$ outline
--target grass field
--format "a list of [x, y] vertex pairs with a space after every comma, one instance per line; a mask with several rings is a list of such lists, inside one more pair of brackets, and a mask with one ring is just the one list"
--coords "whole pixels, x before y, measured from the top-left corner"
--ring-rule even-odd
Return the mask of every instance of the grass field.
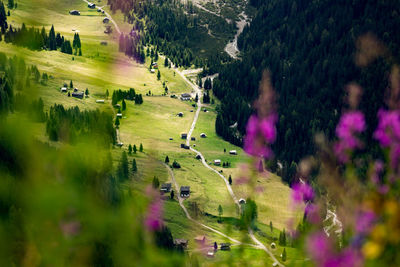
[[[194, 153], [180, 148], [180, 144], [185, 142], [180, 138], [180, 133], [187, 132], [194, 118], [194, 109], [189, 102], [185, 102], [166, 96], [160, 96], [164, 93], [163, 82], [168, 86], [170, 95], [185, 92], [191, 92], [191, 87], [172, 69], [165, 67], [161, 58], [158, 63], [162, 79], [157, 80], [156, 74], [151, 74], [148, 69], [150, 62], [140, 65], [118, 52], [117, 35], [105, 35], [102, 20], [103, 14], [87, 8], [86, 4], [80, 0], [53, 1], [49, 0], [19, 0], [17, 9], [12, 11], [8, 20], [13, 26], [20, 25], [24, 22], [29, 26], [41, 27], [45, 26], [48, 31], [52, 26], [69, 40], [73, 39], [74, 30], [79, 31], [82, 43], [83, 57], [69, 55], [56, 51], [34, 51], [0, 42], [0, 51], [10, 56], [15, 55], [23, 57], [28, 65], [37, 65], [40, 71], [51, 75], [47, 85], [34, 85], [29, 93], [42, 97], [47, 107], [56, 103], [70, 107], [76, 105], [83, 109], [110, 109], [109, 100], [104, 104], [96, 104], [95, 99], [103, 99], [106, 90], [125, 89], [134, 88], [138, 92], [144, 94], [151, 91], [154, 96], [144, 96], [144, 103], [138, 106], [127, 100], [127, 110], [123, 112], [120, 128], [120, 137], [125, 147], [111, 149], [115, 167], [118, 163], [122, 152], [129, 144], [144, 145], [144, 152], [129, 156], [129, 163], [135, 157], [138, 167], [138, 173], [132, 176], [130, 181], [124, 184], [125, 193], [130, 188], [134, 194], [143, 194], [155, 175], [162, 182], [171, 181], [167, 170], [161, 162], [168, 155], [171, 163], [176, 159], [183, 167], [173, 171], [180, 186], [187, 185], [191, 187], [191, 197], [184, 203], [188, 207], [188, 201], [196, 201], [203, 212], [211, 216], [200, 216], [198, 220], [233, 237], [241, 240], [247, 233], [234, 227], [234, 222], [238, 216], [238, 211], [227, 190], [224, 181], [213, 172], [207, 169], [196, 159]], [[286, 227], [288, 219], [295, 215], [289, 208], [290, 188], [282, 183], [278, 177], [272, 175], [268, 178], [257, 177], [257, 184], [265, 188], [262, 193], [255, 195], [244, 185], [238, 185], [236, 182], [240, 175], [241, 163], [250, 161], [242, 149], [222, 140], [215, 132], [215, 104], [206, 107], [209, 112], [202, 111], [193, 134], [196, 140], [190, 143], [200, 150], [209, 162], [218, 159], [232, 163], [230, 168], [217, 167], [227, 176], [232, 175], [233, 181], [233, 188], [238, 197], [252, 197], [257, 201], [259, 228], [266, 233], [270, 220], [275, 225], [274, 236], [280, 235], [278, 230]], [[227, 241], [219, 236], [187, 220], [177, 201], [164, 200], [164, 217], [175, 238], [188, 238], [190, 249], [195, 249], [193, 237], [200, 234], [206, 234], [209, 239], [218, 242]], [[264, 264], [253, 259], [263, 257], [268, 265], [272, 265], [264, 251], [246, 248], [241, 255], [239, 248], [233, 248], [231, 252], [218, 252], [215, 258], [203, 262], [206, 266], [234, 259], [238, 267], [247, 260], [250, 265], [259, 266]], [[72, 80], [79, 89], [89, 88], [90, 97], [82, 100], [69, 97], [59, 92], [59, 87]], [[124, 22], [122, 14], [117, 12], [114, 17], [123, 31], [128, 31], [130, 26]], [[43, 123], [33, 125], [35, 134], [41, 139], [45, 139]], [[223, 223], [217, 223], [218, 205], [223, 207]], [[295, 249], [287, 255], [289, 259], [302, 259]], [[68, 11], [72, 9], [81, 10], [81, 16], [69, 16]], [[237, 156], [229, 155], [229, 149], [238, 151]], [[207, 138], [199, 138], [202, 132], [207, 133]], [[102, 0], [95, 3], [101, 6], [107, 2]], [[107, 46], [99, 45], [101, 41], [107, 41]], [[176, 115], [180, 112], [184, 112], [183, 118]], [[266, 243], [270, 241], [257, 236]], [[279, 247], [276, 253], [280, 254]]]

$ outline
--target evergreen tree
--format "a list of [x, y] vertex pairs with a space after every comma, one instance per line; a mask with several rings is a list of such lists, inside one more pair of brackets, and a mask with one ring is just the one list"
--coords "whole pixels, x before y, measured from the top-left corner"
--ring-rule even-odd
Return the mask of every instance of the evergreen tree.
[[117, 117], [115, 120], [115, 124], [116, 128], [119, 128], [120, 122], [119, 118]]
[[132, 153], [132, 146], [133, 145], [129, 144], [128, 149], [128, 154], [131, 155]]
[[232, 185], [232, 179], [230, 174], [228, 180], [230, 185]]
[[143, 152], [143, 146], [141, 142], [139, 149], [139, 152]]
[[168, 164], [169, 163], [169, 159], [168, 154], [165, 159], [165, 163]]
[[160, 183], [157, 177], [155, 175], [152, 182], [152, 185], [154, 189], [158, 189], [160, 185]]
[[137, 172], [137, 166], [136, 161], [137, 160], [133, 159], [132, 164], [132, 172], [135, 173]]
[[73, 89], [73, 83], [71, 79], [70, 84], [70, 88]]
[[125, 180], [129, 178], [129, 173], [128, 160], [126, 151], [123, 151], [122, 154], [120, 166], [120, 178], [122, 178], [122, 180]]
[[53, 24], [49, 33], [48, 42], [48, 48], [51, 50], [55, 50], [57, 49], [56, 38], [54, 27], [54, 26]]
[[4, 3], [2, 2], [0, 2], [0, 21], [1, 33], [3, 34], [5, 33], [7, 28], [8, 28], [6, 12], [5, 10]]
[[85, 93], [86, 97], [87, 96], [89, 95], [89, 91], [88, 88], [86, 88]]
[[285, 247], [282, 253], [282, 261], [285, 262], [287, 258], [287, 255]]
[[8, 5], [7, 6], [9, 9], [13, 9], [14, 7], [14, 0], [8, 0]]
[[107, 89], [105, 94], [106, 98], [107, 100], [109, 96], [109, 90]]
[[136, 154], [137, 150], [137, 148], [135, 144], [134, 143], [133, 149], [133, 153]]
[[82, 56], [82, 51], [80, 47], [79, 50], [79, 54], [77, 55]]
[[174, 190], [171, 190], [170, 197], [171, 200], [175, 199], [174, 198], [174, 194], [175, 196]]
[[270, 221], [270, 225], [269, 223], [271, 234], [273, 231], [273, 226], [272, 221]]
[[219, 205], [218, 208], [219, 221], [221, 222], [222, 220], [221, 221], [221, 217], [223, 214], [223, 209], [221, 205]]
[[160, 71], [158, 69], [157, 76], [157, 80], [160, 80], [161, 76]]
[[122, 101], [122, 109], [123, 111], [126, 110], [126, 103], [124, 98]]
[[196, 92], [195, 100], [194, 100], [197, 104], [199, 97], [198, 99], [198, 94]]
[[169, 61], [168, 63], [168, 59], [169, 58], [165, 57], [164, 66], [167, 67], [168, 67]]

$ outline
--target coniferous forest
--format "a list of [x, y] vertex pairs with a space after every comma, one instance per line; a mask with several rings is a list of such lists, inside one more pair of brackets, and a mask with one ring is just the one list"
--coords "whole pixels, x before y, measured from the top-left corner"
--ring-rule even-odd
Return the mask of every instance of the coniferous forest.
[[[273, 84], [278, 94], [279, 118], [277, 141], [274, 146], [277, 158], [283, 163], [283, 178], [290, 183], [293, 177], [289, 167], [302, 158], [315, 152], [314, 135], [322, 131], [330, 140], [334, 138], [336, 125], [342, 109], [346, 83], [358, 82], [364, 89], [361, 107], [367, 116], [367, 122], [371, 127], [364, 136], [372, 144], [368, 148], [375, 157], [372, 133], [377, 119], [375, 113], [383, 104], [385, 92], [375, 88], [386, 88], [391, 63], [400, 61], [400, 1], [354, 1], [350, 4], [346, 1], [318, 1], [318, 3], [307, 1], [250, 1], [258, 10], [250, 26], [245, 27], [243, 34], [239, 37], [238, 44], [243, 54], [243, 60], [220, 66], [218, 70], [219, 76], [214, 82], [213, 92], [222, 102], [216, 124], [217, 133], [234, 144], [242, 144], [247, 120], [253, 109], [250, 105], [258, 95], [258, 87], [263, 69], [267, 68], [271, 73]], [[362, 70], [354, 63], [358, 37], [368, 33], [381, 41], [389, 48], [385, 56], [389, 61], [380, 59]], [[230, 127], [237, 123], [237, 127]]]

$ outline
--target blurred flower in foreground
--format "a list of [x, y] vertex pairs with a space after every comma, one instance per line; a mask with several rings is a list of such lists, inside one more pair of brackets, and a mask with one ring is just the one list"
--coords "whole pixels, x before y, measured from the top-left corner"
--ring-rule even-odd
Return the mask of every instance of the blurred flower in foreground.
[[400, 158], [400, 114], [399, 110], [388, 111], [381, 109], [378, 113], [378, 117], [379, 121], [378, 126], [374, 133], [374, 137], [378, 140], [382, 147], [386, 148], [390, 148], [390, 152], [391, 166], [395, 171], [398, 167]]
[[349, 155], [353, 150], [357, 149], [362, 148], [363, 145], [356, 135], [361, 133], [366, 129], [365, 119], [363, 113], [359, 111], [350, 111], [343, 114], [336, 129], [336, 133], [339, 138], [338, 142], [334, 146], [334, 151], [340, 162], [345, 163], [349, 161]]
[[292, 200], [293, 200], [295, 204], [299, 204], [303, 202], [306, 203], [313, 200], [314, 196], [314, 193], [312, 188], [307, 183], [301, 182], [302, 183], [295, 184], [292, 188]]
[[272, 88], [269, 73], [265, 70], [260, 85], [260, 95], [258, 99], [255, 103], [255, 107], [257, 110], [257, 114], [253, 114], [249, 119], [246, 129], [246, 135], [244, 141], [244, 150], [251, 155], [266, 158], [270, 158], [274, 155], [269, 145], [275, 142], [277, 133], [275, 124], [276, 124], [278, 118], [275, 109], [275, 94]]
[[154, 231], [162, 229], [161, 228], [163, 223], [162, 216], [162, 204], [160, 196], [160, 194], [151, 188], [147, 188], [147, 192], [152, 198], [151, 202], [148, 207], [146, 214], [145, 220], [145, 224], [146, 228], [150, 231]]

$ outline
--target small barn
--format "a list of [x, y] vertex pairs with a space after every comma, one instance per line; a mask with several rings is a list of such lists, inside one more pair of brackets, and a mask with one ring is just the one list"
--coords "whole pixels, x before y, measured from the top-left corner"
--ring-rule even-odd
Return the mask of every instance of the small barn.
[[191, 137], [191, 141], [196, 141], [196, 138], [195, 137]]
[[224, 251], [229, 250], [230, 250], [230, 248], [231, 244], [229, 243], [221, 243], [220, 246], [220, 250], [226, 250]]
[[216, 159], [215, 161], [214, 159], [214, 165], [219, 166], [221, 165], [221, 160], [220, 159]]
[[110, 22], [110, 19], [107, 17], [106, 16], [103, 20], [103, 23], [106, 24]]
[[120, 141], [117, 145], [117, 146], [122, 147], [123, 145], [122, 141], [121, 143]]
[[204, 244], [206, 240], [206, 237], [204, 235], [201, 235], [197, 236], [194, 238], [195, 242], [199, 243], [200, 244]]
[[181, 144], [180, 147], [184, 149], [189, 149], [190, 147], [189, 146], [185, 144]]
[[177, 115], [177, 116], [182, 117], [183, 117], [183, 113], [181, 112], [180, 111]]
[[117, 117], [122, 118], [122, 113], [117, 113], [116, 115]]
[[273, 241], [270, 245], [271, 248], [274, 249], [276, 248], [276, 245]]
[[72, 97], [79, 98], [79, 99], [83, 99], [84, 95], [84, 92], [75, 91], [72, 93]]
[[96, 103], [105, 103], [105, 100], [101, 99], [97, 100], [96, 99]]
[[199, 154], [197, 154], [196, 157], [196, 159], [200, 160], [201, 159], [201, 155]]
[[64, 93], [68, 91], [69, 90], [65, 87], [62, 87], [60, 90], [60, 92]]
[[116, 104], [115, 107], [116, 108], [121, 108], [121, 105], [120, 104]]
[[182, 133], [181, 135], [181, 139], [186, 139], [187, 137], [187, 133]]
[[229, 154], [233, 155], [237, 155], [237, 151], [235, 150], [231, 150], [230, 149]]
[[213, 258], [215, 254], [214, 251], [208, 251], [207, 254], [208, 259], [209, 258]]
[[178, 249], [184, 250], [187, 249], [188, 244], [188, 240], [184, 239], [174, 239], [174, 246]]
[[106, 31], [105, 29], [104, 33], [108, 34], [112, 33], [112, 29], [111, 26], [107, 25], [106, 27]]
[[93, 3], [88, 3], [88, 7], [92, 9], [96, 8], [96, 5]]
[[167, 193], [171, 191], [171, 183], [165, 183], [161, 185], [160, 192], [163, 193]]
[[207, 136], [205, 133], [201, 133], [200, 136], [202, 138], [206, 138]]
[[183, 101], [187, 101], [191, 99], [191, 95], [187, 93], [183, 93], [183, 95], [182, 93], [180, 99]]
[[246, 200], [242, 198], [239, 199], [239, 204], [246, 204]]
[[152, 68], [150, 71], [151, 73], [155, 73], [155, 69]]
[[68, 14], [73, 15], [78, 15], [79, 17], [80, 13], [78, 10], [72, 10], [68, 12], [70, 13]]
[[190, 186], [181, 186], [180, 191], [180, 196], [184, 198], [188, 198], [190, 195]]

